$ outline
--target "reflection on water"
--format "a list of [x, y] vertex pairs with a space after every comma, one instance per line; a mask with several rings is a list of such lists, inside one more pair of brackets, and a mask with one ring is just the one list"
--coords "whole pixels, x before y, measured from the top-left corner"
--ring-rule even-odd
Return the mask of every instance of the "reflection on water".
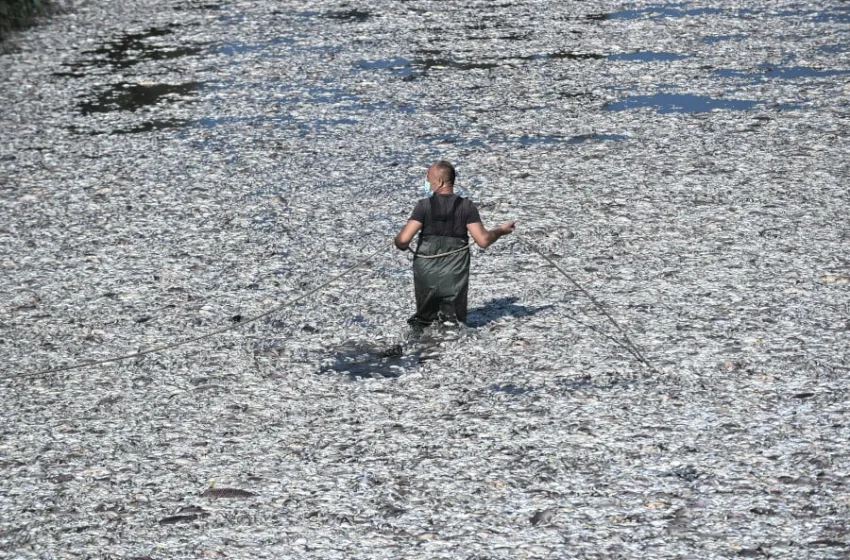
[[116, 111], [134, 111], [142, 107], [156, 104], [165, 99], [177, 99], [192, 94], [202, 86], [202, 82], [190, 82], [182, 84], [134, 84], [122, 82], [113, 86], [97, 95], [94, 101], [82, 101], [79, 105], [83, 115]]

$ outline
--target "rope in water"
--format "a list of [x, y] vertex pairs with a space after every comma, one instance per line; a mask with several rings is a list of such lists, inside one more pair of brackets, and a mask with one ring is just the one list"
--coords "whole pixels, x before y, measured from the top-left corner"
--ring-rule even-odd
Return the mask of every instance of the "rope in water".
[[[320, 291], [368, 262], [388, 246], [382, 245], [381, 247], [345, 270], [312, 289], [296, 297], [278, 305], [258, 315], [227, 327], [172, 343], [156, 346], [133, 353], [106, 359], [82, 362], [66, 366], [16, 375], [0, 376], [0, 380], [19, 379], [47, 375], [110, 363], [114, 363], [147, 355], [162, 352], [232, 331], [271, 315]], [[636, 347], [625, 331], [593, 296], [556, 263], [535, 246], [517, 234], [517, 239], [549, 262], [587, 297], [617, 329], [629, 346], [621, 345], [652, 371], [658, 372]], [[438, 255], [416, 255], [417, 258], [434, 259], [469, 250], [472, 244], [468, 246]]]
[[582, 286], [575, 280], [561, 267], [552, 259], [533, 244], [526, 240], [521, 236], [515, 234], [518, 241], [524, 244], [551, 264], [590, 300], [599, 310], [616, 328], [628, 345], [626, 348], [633, 356], [645, 365], [653, 372], [658, 373], [658, 371], [643, 355], [637, 347], [631, 340], [626, 332], [599, 302]]
[[173, 343], [161, 345], [130, 354], [101, 360], [84, 362], [56, 368], [18, 375], [0, 376], [0, 380], [14, 379], [41, 376], [98, 365], [117, 362], [165, 351], [225, 333], [234, 330], [268, 316], [284, 308], [294, 304], [316, 293], [364, 264], [386, 249], [387, 245], [382, 245], [381, 247], [345, 270], [316, 287], [294, 298], [276, 306], [259, 315], [221, 329]]

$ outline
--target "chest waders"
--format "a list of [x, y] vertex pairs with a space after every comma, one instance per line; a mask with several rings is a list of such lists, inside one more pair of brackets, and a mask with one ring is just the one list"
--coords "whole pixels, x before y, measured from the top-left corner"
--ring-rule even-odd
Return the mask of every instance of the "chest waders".
[[[458, 251], [467, 245], [467, 239], [453, 236], [455, 214], [463, 199], [458, 196], [447, 213], [439, 213], [436, 197], [430, 197], [430, 213], [426, 220], [430, 219], [429, 230], [436, 234], [424, 235], [420, 232], [419, 241], [413, 262], [414, 282], [417, 312], [408, 322], [413, 325], [425, 325], [438, 321], [456, 321], [466, 322], [467, 310], [470, 256], [469, 251]], [[431, 259], [417, 258], [418, 255], [427, 256], [437, 255], [457, 251], [450, 255]]]

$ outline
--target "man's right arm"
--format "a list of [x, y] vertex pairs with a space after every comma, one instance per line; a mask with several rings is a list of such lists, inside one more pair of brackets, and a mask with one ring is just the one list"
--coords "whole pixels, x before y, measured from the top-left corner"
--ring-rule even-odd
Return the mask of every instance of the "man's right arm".
[[400, 250], [406, 250], [409, 246], [416, 234], [422, 228], [422, 222], [412, 219], [410, 219], [403, 229], [395, 238], [394, 242], [396, 247]]
[[478, 246], [485, 248], [496, 242], [500, 238], [511, 233], [515, 230], [515, 221], [511, 221], [506, 223], [499, 227], [491, 230], [486, 230], [481, 222], [471, 223], [467, 225], [467, 229]]

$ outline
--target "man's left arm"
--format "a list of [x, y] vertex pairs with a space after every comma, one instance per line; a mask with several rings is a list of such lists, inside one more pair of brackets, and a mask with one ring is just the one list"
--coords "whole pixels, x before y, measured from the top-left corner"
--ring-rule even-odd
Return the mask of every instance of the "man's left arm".
[[400, 250], [407, 250], [414, 237], [420, 230], [423, 224], [416, 220], [410, 219], [403, 229], [395, 238], [394, 242], [396, 247]]

